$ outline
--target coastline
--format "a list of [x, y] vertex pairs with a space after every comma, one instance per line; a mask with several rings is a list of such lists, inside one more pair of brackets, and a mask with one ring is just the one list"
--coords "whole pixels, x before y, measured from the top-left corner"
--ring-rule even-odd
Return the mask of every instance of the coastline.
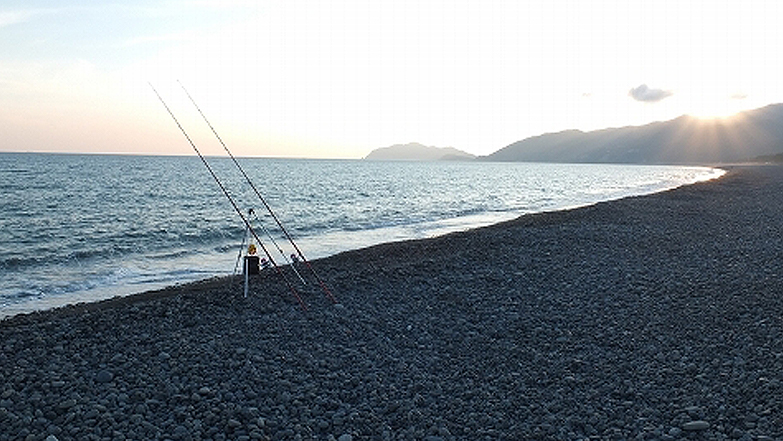
[[[0, 317], [142, 292], [216, 276], [231, 275], [245, 230], [223, 200], [215, 199], [214, 186], [197, 158], [125, 157], [57, 157], [28, 155], [11, 162], [12, 173], [7, 216], [0, 216], [6, 248], [0, 251], [0, 266], [9, 270], [0, 281]], [[286, 176], [308, 176], [297, 186], [281, 186], [282, 193], [271, 192], [273, 204], [311, 260], [391, 241], [425, 238], [509, 220], [526, 213], [557, 210], [679, 186], [717, 174], [706, 167], [579, 164], [521, 164], [385, 163], [357, 161], [260, 160], [249, 162], [259, 171], [258, 182], [291, 182]], [[24, 190], [26, 184], [48, 175], [61, 177], [43, 186]], [[72, 188], [89, 196], [73, 200], [62, 188]], [[105, 170], [127, 169], [127, 179], [116, 181], [118, 175]], [[165, 170], [186, 168], [168, 180]], [[89, 204], [91, 198], [105, 199], [107, 204]], [[62, 179], [77, 170], [73, 184]], [[117, 185], [94, 186], [94, 182], [111, 182]], [[218, 165], [232, 167], [230, 162], [218, 161]], [[329, 179], [318, 177], [325, 168]], [[251, 206], [256, 195], [247, 195]], [[128, 216], [135, 212], [145, 216]]]
[[218, 278], [105, 301], [10, 317], [0, 322], [0, 426], [11, 428], [0, 440], [55, 435], [59, 440], [98, 437], [197, 439], [320, 439], [349, 435], [357, 439], [548, 439], [611, 438], [678, 439], [693, 431], [708, 437], [783, 437], [783, 324], [783, 284], [778, 266], [783, 248], [783, 166], [732, 167], [722, 178], [649, 195], [616, 200], [570, 210], [526, 215], [508, 222], [427, 239], [384, 244], [320, 259], [312, 263], [342, 304], [331, 306], [316, 285], [301, 290], [310, 310], [302, 312], [286, 288], [271, 271], [254, 278], [249, 299], [242, 299], [240, 281]]

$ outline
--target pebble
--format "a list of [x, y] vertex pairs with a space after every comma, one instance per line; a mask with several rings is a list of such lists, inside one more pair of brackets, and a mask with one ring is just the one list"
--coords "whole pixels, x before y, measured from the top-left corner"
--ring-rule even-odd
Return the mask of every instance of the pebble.
[[709, 429], [710, 425], [707, 421], [701, 420], [697, 420], [695, 421], [691, 421], [683, 424], [681, 428], [685, 431], [699, 431]]
[[107, 383], [112, 381], [114, 377], [112, 373], [106, 370], [100, 370], [96, 375], [95, 380], [99, 383]]
[[75, 406], [77, 402], [73, 399], [68, 399], [59, 403], [57, 407], [61, 409], [68, 409]]

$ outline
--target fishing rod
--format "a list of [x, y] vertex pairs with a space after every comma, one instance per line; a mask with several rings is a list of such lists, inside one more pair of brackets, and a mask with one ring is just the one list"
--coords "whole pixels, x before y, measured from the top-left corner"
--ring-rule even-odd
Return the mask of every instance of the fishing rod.
[[281, 255], [283, 259], [290, 267], [299, 279], [305, 286], [307, 283], [293, 264], [286, 255], [285, 253], [277, 243], [271, 233], [263, 224], [257, 215], [251, 207], [248, 212], [248, 218], [253, 217], [275, 247]]
[[245, 232], [243, 236], [242, 242], [240, 246], [238, 255], [235, 264], [234, 268], [233, 275], [236, 275], [242, 256], [242, 254], [244, 250], [245, 242], [247, 240], [248, 232], [246, 227]]
[[307, 307], [296, 290], [287, 279], [280, 268], [276, 263], [267, 249], [263, 244], [250, 223], [242, 213], [236, 203], [192, 140], [158, 92], [151, 83], [148, 83], [178, 127], [197, 154], [236, 212], [239, 215], [246, 227], [259, 244], [269, 260], [273, 265], [277, 273], [284, 281], [287, 286], [302, 308], [306, 311]]
[[245, 179], [251, 187], [259, 199], [263, 204], [280, 229], [284, 234], [301, 259], [306, 265], [317, 281], [327, 296], [333, 303], [337, 303], [336, 299], [311, 265], [278, 218], [270, 206], [263, 197], [239, 163], [230, 151], [227, 146], [201, 110], [193, 98], [178, 79], [178, 82], [188, 97], [225, 150]]

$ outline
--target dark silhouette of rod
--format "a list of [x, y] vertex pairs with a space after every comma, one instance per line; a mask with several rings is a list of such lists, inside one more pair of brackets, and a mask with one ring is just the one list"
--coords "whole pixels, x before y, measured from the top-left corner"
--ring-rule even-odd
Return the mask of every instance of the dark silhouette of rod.
[[151, 83], [148, 83], [191, 146], [197, 154], [236, 212], [240, 217], [247, 228], [259, 244], [269, 260], [272, 263], [278, 274], [284, 281], [287, 286], [302, 308], [306, 311], [307, 307], [292, 284], [288, 280], [267, 249], [263, 244], [250, 223], [239, 208], [234, 200], [228, 192], [211, 167], [194, 143], [161, 96]]
[[178, 81], [183, 90], [191, 101], [222, 146], [253, 190], [259, 199], [273, 218], [280, 229], [284, 234], [301, 259], [306, 265], [317, 281], [327, 296], [333, 303], [337, 303], [335, 298], [326, 285], [318, 275], [312, 266], [278, 218], [270, 206], [263, 197], [222, 139], [206, 117], [182, 83]]

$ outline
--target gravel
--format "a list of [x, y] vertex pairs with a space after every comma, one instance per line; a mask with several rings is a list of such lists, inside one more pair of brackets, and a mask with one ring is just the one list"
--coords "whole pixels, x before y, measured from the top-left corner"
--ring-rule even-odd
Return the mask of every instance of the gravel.
[[659, 194], [626, 199], [568, 211], [524, 216], [511, 222], [427, 240], [385, 244], [312, 262], [341, 303], [333, 306], [315, 282], [299, 289], [309, 308], [305, 313], [275, 273], [267, 271], [252, 279], [251, 296], [243, 299], [240, 279], [212, 279], [143, 294], [8, 318], [0, 322], [0, 440], [337, 440], [696, 439], [783, 440], [783, 167], [762, 166], [733, 168], [724, 178]]

